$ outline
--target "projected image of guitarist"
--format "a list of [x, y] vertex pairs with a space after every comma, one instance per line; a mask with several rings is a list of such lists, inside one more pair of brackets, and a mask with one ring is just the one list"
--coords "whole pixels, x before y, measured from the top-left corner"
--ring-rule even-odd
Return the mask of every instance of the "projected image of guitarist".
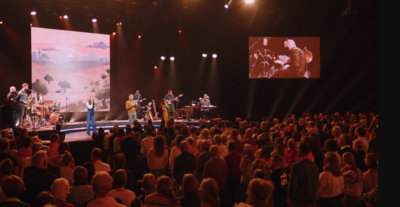
[[174, 101], [179, 101], [179, 99], [178, 98], [183, 96], [183, 94], [178, 95], [180, 96], [175, 97], [172, 92], [172, 90], [169, 90], [167, 95], [165, 96], [163, 100], [166, 102], [167, 102], [168, 106], [168, 110], [170, 118], [172, 115], [173, 119], [177, 118], [175, 116], [175, 105]]

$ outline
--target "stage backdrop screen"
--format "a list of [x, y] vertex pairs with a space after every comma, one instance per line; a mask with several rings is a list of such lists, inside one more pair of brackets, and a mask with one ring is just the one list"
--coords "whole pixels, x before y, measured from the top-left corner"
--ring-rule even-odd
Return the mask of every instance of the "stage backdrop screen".
[[32, 82], [32, 89], [38, 101], [42, 92], [44, 101], [52, 102], [53, 107], [60, 108], [60, 112], [84, 112], [87, 110], [86, 103], [91, 95], [94, 97], [97, 111], [110, 111], [110, 35], [60, 30], [31, 27]]
[[266, 79], [275, 78], [320, 78], [320, 37], [249, 37], [249, 78], [251, 79], [268, 78]]

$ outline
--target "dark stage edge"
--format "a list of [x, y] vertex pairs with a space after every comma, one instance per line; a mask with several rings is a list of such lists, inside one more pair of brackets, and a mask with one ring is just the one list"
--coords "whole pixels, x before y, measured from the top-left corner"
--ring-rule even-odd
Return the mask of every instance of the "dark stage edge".
[[[62, 124], [61, 131], [66, 133], [66, 141], [68, 141], [67, 138], [69, 133], [86, 131], [86, 121], [81, 121], [83, 122], [67, 122]], [[99, 128], [110, 129], [115, 125], [117, 125], [122, 128], [125, 128], [128, 123], [129, 125], [129, 120], [106, 120], [104, 121], [96, 121], [96, 128], [99, 129]], [[48, 126], [37, 129], [35, 130], [38, 132], [39, 136], [42, 140], [49, 140], [49, 138], [55, 128], [55, 125], [48, 125]], [[192, 120], [188, 121], [185, 119], [177, 119], [179, 120], [175, 120], [175, 123], [185, 122], [188, 126], [193, 124], [194, 126], [198, 127], [199, 125], [199, 120]], [[153, 124], [155, 127], [159, 127], [161, 120], [153, 120]], [[87, 135], [84, 133], [79, 133], [79, 136], [82, 136], [82, 141], [87, 139]], [[143, 120], [138, 120], [141, 125], [144, 126], [147, 122]], [[74, 141], [79, 141], [80, 139], [75, 137]]]

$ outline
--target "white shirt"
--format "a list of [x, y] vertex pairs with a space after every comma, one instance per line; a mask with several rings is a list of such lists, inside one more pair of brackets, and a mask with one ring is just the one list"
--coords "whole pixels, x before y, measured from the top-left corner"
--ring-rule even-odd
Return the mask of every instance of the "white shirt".
[[169, 167], [171, 170], [172, 171], [174, 163], [176, 157], [181, 154], [181, 151], [179, 147], [175, 146], [171, 149], [169, 161]]
[[363, 143], [364, 147], [363, 145], [363, 150], [367, 153], [368, 153], [369, 143], [365, 137], [358, 137], [358, 139], [356, 139], [353, 143], [353, 148], [355, 145], [355, 141], [359, 140]]
[[93, 103], [91, 104], [90, 105], [87, 101], [86, 105], [88, 109], [92, 109], [93, 107]]
[[168, 164], [168, 150], [166, 149], [164, 149], [164, 153], [162, 157], [158, 157], [157, 158], [156, 153], [154, 148], [150, 148], [148, 151], [147, 160], [147, 162], [149, 169], [166, 169], [166, 168]]
[[109, 165], [109, 164], [101, 162], [101, 160], [97, 160], [93, 162], [93, 164], [95, 168], [95, 172], [102, 172], [100, 171], [110, 172], [111, 170], [111, 169]]
[[141, 143], [141, 153], [143, 157], [147, 157], [148, 151], [152, 146], [153, 148], [153, 143], [154, 137], [150, 136], [151, 137], [147, 136], [149, 137], [144, 138]]
[[117, 197], [121, 199], [123, 204], [129, 207], [130, 207], [132, 202], [136, 197], [135, 193], [129, 190], [124, 189], [126, 190], [122, 191], [118, 191], [114, 190], [110, 191], [110, 196]]
[[320, 174], [319, 179], [319, 185], [317, 195], [322, 198], [329, 198], [337, 196], [345, 191], [344, 190], [344, 177], [341, 175], [337, 177], [332, 174], [334, 173], [327, 171], [325, 171]]
[[219, 158], [224, 160], [224, 159], [229, 153], [229, 151], [226, 145], [220, 144], [222, 145], [217, 145], [219, 150]]
[[62, 166], [61, 168], [60, 166], [60, 173], [61, 177], [67, 179], [69, 183], [69, 184], [71, 187], [74, 182], [73, 175], [73, 170], [71, 168]]
[[111, 207], [126, 207], [125, 205], [117, 203], [113, 197], [106, 197], [102, 198], [98, 198], [92, 201], [87, 204], [87, 207], [106, 207], [104, 206]]

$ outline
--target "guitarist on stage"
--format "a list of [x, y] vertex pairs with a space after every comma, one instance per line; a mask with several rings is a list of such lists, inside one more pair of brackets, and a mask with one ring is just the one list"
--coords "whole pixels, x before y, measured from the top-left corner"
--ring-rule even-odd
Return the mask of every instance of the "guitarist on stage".
[[172, 116], [175, 121], [176, 116], [175, 118], [175, 106], [174, 101], [177, 101], [179, 96], [180, 98], [182, 95], [181, 93], [178, 97], [174, 97], [173, 93], [172, 95], [172, 90], [169, 90], [167, 95], [164, 97], [163, 101], [167, 101], [168, 103], [168, 111], [170, 115], [171, 116]]
[[133, 94], [133, 99], [136, 103], [137, 101], [137, 107], [136, 111], [137, 115], [137, 119], [141, 119], [143, 115], [142, 116], [141, 104], [144, 99], [145, 101], [146, 100], [145, 98], [143, 99], [142, 95], [140, 93], [138, 89], [137, 91], [136, 89], [135, 94]]

